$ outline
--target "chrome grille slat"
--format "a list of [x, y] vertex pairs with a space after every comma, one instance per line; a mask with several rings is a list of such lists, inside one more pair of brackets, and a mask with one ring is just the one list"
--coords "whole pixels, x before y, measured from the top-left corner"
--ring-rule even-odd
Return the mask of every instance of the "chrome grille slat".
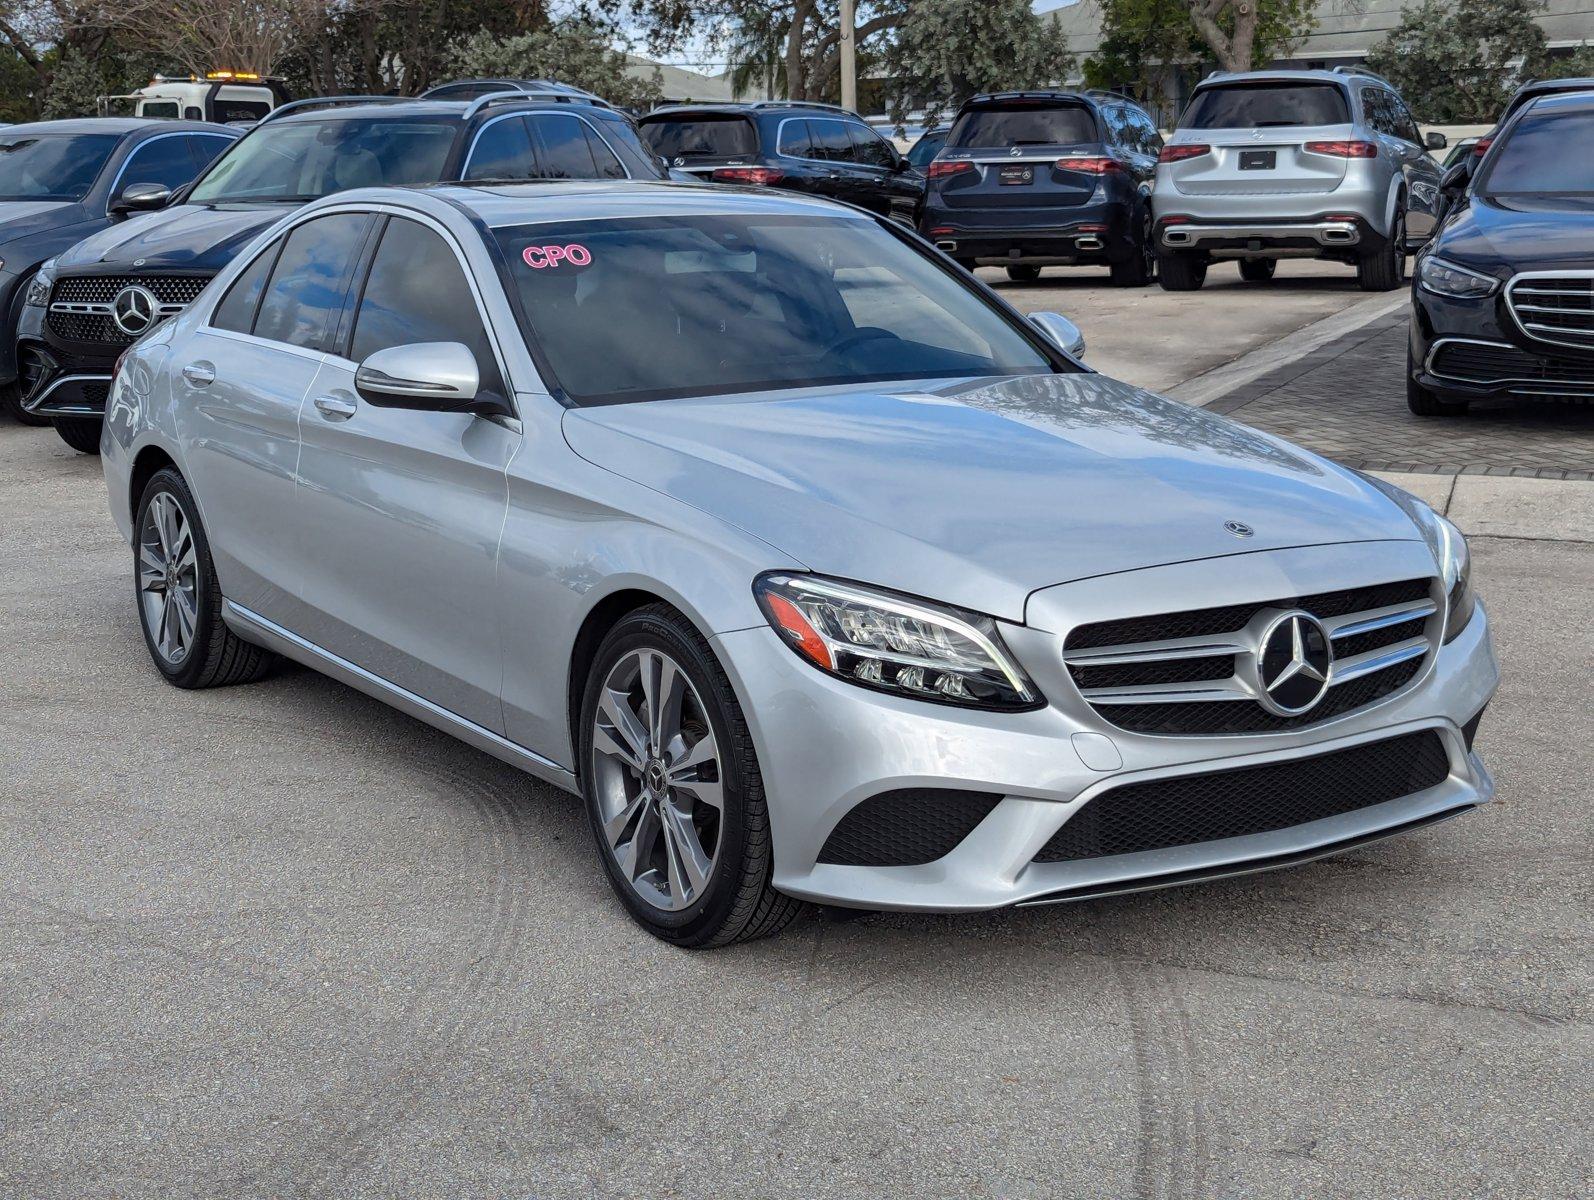
[[1113, 704], [1185, 703], [1253, 699], [1253, 692], [1233, 677], [1206, 685], [1195, 685], [1184, 683], [1092, 688], [1081, 689], [1081, 695], [1094, 704]]
[[1414, 605], [1391, 606], [1361, 614], [1353, 614], [1343, 617], [1325, 620], [1324, 624], [1332, 639], [1341, 639], [1401, 624], [1419, 617], [1426, 617], [1437, 611], [1437, 606], [1431, 599]]
[[1594, 347], [1594, 272], [1572, 271], [1523, 272], [1513, 277], [1505, 286], [1506, 305], [1525, 336], [1540, 342], [1583, 349]]
[[1115, 647], [1078, 649], [1064, 652], [1065, 661], [1073, 665], [1109, 665], [1188, 658], [1211, 657], [1239, 653], [1248, 648], [1237, 640], [1215, 641], [1207, 636], [1154, 641]]

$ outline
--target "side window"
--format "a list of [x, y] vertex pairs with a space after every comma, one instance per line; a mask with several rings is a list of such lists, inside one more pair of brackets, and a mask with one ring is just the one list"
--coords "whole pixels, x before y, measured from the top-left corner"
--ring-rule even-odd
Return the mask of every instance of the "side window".
[[1138, 130], [1141, 147], [1144, 153], [1155, 157], [1162, 149], [1162, 140], [1154, 122], [1145, 111], [1130, 109], [1133, 124]]
[[195, 173], [205, 168], [226, 149], [232, 144], [232, 139], [214, 135], [193, 135], [186, 138], [195, 167]]
[[529, 135], [523, 117], [506, 117], [494, 121], [479, 132], [470, 152], [464, 178], [468, 180], [499, 179], [534, 179], [537, 173]]
[[123, 168], [117, 188], [118, 195], [133, 183], [157, 183], [176, 190], [195, 176], [196, 170], [186, 137], [167, 136], [153, 139], [135, 148]]
[[464, 343], [476, 357], [484, 391], [503, 392], [495, 357], [475, 299], [455, 253], [440, 235], [415, 221], [394, 217], [388, 224], [371, 265], [355, 317], [351, 357], [357, 362], [382, 349], [415, 343], [449, 341]]
[[800, 119], [788, 119], [781, 124], [777, 147], [777, 152], [783, 155], [802, 158], [816, 157], [813, 151], [808, 122]]
[[330, 319], [342, 309], [350, 267], [360, 249], [371, 218], [360, 213], [341, 213], [304, 222], [289, 234], [264, 293], [253, 330], [256, 336], [314, 350], [323, 350]]
[[812, 145], [812, 157], [826, 161], [841, 162], [855, 161], [854, 149], [845, 124], [837, 119], [809, 120], [809, 126]]
[[1378, 132], [1393, 136], [1396, 132], [1391, 121], [1385, 95], [1381, 89], [1367, 88], [1361, 94], [1364, 112], [1369, 125]]
[[890, 146], [873, 130], [866, 125], [849, 123], [847, 127], [851, 137], [856, 160], [862, 164], [888, 169], [893, 168], [896, 163], [896, 155]]
[[601, 179], [622, 179], [628, 177], [626, 169], [603, 138], [587, 122], [577, 120], [586, 137], [589, 152], [595, 166], [595, 177]]
[[212, 327], [247, 334], [252, 333], [261, 294], [279, 252], [281, 243], [273, 243], [256, 258], [234, 282], [212, 316]]
[[536, 150], [540, 177], [555, 179], [590, 179], [595, 177], [596, 168], [582, 122], [577, 117], [561, 114], [535, 116], [528, 120]]
[[1405, 102], [1398, 96], [1390, 95], [1388, 99], [1394, 113], [1397, 136], [1419, 147], [1423, 146], [1423, 136], [1413, 116]]
[[1108, 145], [1117, 148], [1134, 149], [1125, 110], [1121, 104], [1109, 104], [1102, 107], [1101, 112]]

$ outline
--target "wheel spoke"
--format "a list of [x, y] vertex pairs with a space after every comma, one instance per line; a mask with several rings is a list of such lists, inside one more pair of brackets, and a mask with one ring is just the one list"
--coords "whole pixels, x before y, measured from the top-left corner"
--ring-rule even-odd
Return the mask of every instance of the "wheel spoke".
[[674, 757], [667, 769], [667, 779], [673, 784], [679, 779], [690, 779], [703, 765], [717, 761], [717, 747], [712, 733], [708, 733]]
[[620, 757], [639, 772], [646, 760], [647, 734], [625, 695], [605, 686], [599, 707], [601, 713], [608, 721], [607, 728], [600, 722], [596, 727], [598, 731], [619, 735], [615, 748], [622, 751]]
[[634, 883], [650, 870], [654, 850], [661, 832], [657, 808], [652, 802], [643, 805], [631, 837], [624, 843], [616, 848], [616, 857], [622, 873]]
[[681, 709], [686, 687], [686, 680], [675, 664], [664, 655], [650, 652], [643, 656], [641, 664], [641, 677], [645, 700], [644, 711], [651, 746], [661, 751], [679, 730]]
[[180, 586], [171, 590], [177, 612], [178, 622], [177, 632], [180, 650], [192, 644], [197, 621], [197, 605], [194, 598]]
[[707, 883], [712, 866], [712, 862], [702, 846], [693, 822], [674, 805], [666, 801], [661, 807], [671, 877], [670, 882], [672, 897], [679, 892], [678, 903], [688, 903], [699, 894]]
[[611, 847], [618, 849], [626, 831], [632, 827], [638, 815], [646, 805], [647, 801], [644, 794], [640, 793], [616, 814], [604, 823], [604, 832]]
[[723, 792], [722, 785], [718, 780], [708, 781], [690, 779], [670, 782], [672, 789], [689, 795], [696, 801], [716, 810], [723, 810]]
[[142, 584], [148, 591], [152, 583], [164, 583], [164, 563], [158, 553], [146, 543], [140, 543], [138, 561]]

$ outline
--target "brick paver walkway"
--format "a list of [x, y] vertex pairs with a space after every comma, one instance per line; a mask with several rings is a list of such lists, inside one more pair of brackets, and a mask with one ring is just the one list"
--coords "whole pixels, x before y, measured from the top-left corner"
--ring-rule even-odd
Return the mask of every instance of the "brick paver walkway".
[[1358, 469], [1594, 479], [1594, 404], [1520, 403], [1477, 404], [1462, 418], [1415, 418], [1405, 403], [1406, 311], [1358, 330], [1213, 402], [1208, 407], [1250, 425], [1273, 432]]

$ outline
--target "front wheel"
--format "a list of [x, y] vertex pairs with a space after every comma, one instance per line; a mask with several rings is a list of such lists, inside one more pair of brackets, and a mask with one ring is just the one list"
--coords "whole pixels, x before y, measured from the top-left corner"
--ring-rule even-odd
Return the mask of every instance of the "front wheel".
[[673, 608], [657, 603], [626, 616], [605, 636], [588, 675], [581, 712], [580, 774], [595, 841], [612, 887], [633, 918], [654, 936], [685, 948], [709, 948], [776, 934], [807, 907], [773, 889], [770, 823], [756, 753], [739, 704], [711, 647]]
[[22, 425], [38, 427], [50, 424], [50, 419], [32, 414], [22, 407], [22, 392], [17, 382], [0, 385], [0, 410]]
[[1469, 405], [1467, 401], [1445, 401], [1428, 389], [1421, 387], [1408, 371], [1407, 382], [1407, 398], [1409, 410], [1415, 415], [1426, 417], [1451, 417], [1462, 416], [1468, 411]]
[[67, 445], [81, 454], [99, 455], [103, 421], [98, 417], [76, 418], [54, 418], [53, 423], [58, 434]]
[[1178, 292], [1198, 290], [1203, 284], [1207, 273], [1207, 261], [1187, 254], [1172, 254], [1159, 257], [1158, 265], [1158, 278], [1163, 290]]

